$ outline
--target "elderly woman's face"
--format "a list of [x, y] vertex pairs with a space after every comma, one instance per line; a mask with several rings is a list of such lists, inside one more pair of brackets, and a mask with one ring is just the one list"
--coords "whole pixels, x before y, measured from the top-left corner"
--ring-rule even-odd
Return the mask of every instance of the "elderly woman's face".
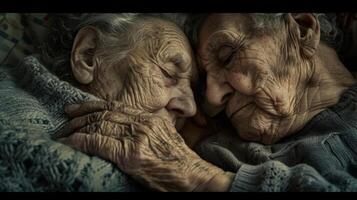
[[[182, 31], [174, 24], [158, 19], [153, 18], [140, 21], [130, 30], [129, 37], [135, 37], [135, 42], [127, 55], [119, 62], [113, 63], [109, 63], [105, 60], [97, 61], [93, 59], [92, 65], [97, 65], [93, 71], [93, 79], [86, 86], [88, 91], [106, 100], [112, 100], [119, 101], [127, 105], [153, 113], [157, 113], [172, 120], [176, 125], [177, 128], [181, 128], [185, 118], [195, 115], [196, 107], [193, 94], [190, 85], [196, 76], [194, 72], [194, 63], [192, 59], [192, 52], [187, 39]], [[111, 47], [107, 47], [109, 52]], [[118, 57], [120, 56], [118, 51]]]
[[[248, 16], [241, 14], [213, 14], [208, 17], [200, 30], [199, 37], [198, 60], [199, 58], [201, 66], [207, 73], [207, 85], [206, 95], [208, 100], [213, 106], [225, 108], [226, 114], [241, 137], [248, 140], [257, 141], [265, 143], [271, 143], [281, 138], [288, 132], [294, 120], [295, 107], [297, 90], [296, 77], [303, 76], [308, 76], [300, 66], [298, 53], [296, 41], [287, 41], [286, 26], [281, 27], [281, 31], [274, 34], [270, 34], [256, 31], [251, 27], [252, 22]], [[289, 50], [289, 54], [285, 53]], [[286, 59], [286, 55], [290, 56]]]

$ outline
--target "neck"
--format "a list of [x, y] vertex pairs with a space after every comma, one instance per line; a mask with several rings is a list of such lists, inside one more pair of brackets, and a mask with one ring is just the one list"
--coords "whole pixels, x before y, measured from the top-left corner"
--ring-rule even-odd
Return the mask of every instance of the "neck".
[[311, 78], [306, 87], [307, 89], [305, 94], [310, 101], [308, 108], [312, 112], [316, 110], [323, 110], [339, 102], [340, 97], [344, 91], [356, 83], [356, 81], [351, 74], [341, 62], [338, 57], [338, 56], [334, 50], [323, 44], [320, 44], [317, 50], [317, 55], [315, 59], [312, 64], [313, 72]]
[[295, 132], [301, 128], [316, 115], [331, 106], [337, 104], [342, 94], [356, 82], [352, 75], [340, 61], [335, 51], [324, 44], [320, 44], [317, 50], [316, 55], [312, 62], [309, 63], [309, 67], [311, 75], [308, 81], [302, 81], [305, 85], [301, 85], [300, 96], [298, 105], [298, 109], [294, 122], [297, 126], [290, 127], [296, 130], [289, 130]]

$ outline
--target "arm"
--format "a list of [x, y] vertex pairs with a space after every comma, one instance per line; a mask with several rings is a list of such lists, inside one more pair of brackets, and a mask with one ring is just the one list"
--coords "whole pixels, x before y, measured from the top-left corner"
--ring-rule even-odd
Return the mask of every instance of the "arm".
[[240, 168], [235, 176], [230, 189], [231, 192], [248, 192], [252, 191], [273, 192], [324, 192], [339, 191], [335, 186], [328, 182], [313, 168], [305, 164], [301, 164], [291, 167], [289, 167], [282, 163], [278, 161], [269, 161], [259, 165], [255, 166], [249, 165], [244, 165]]
[[66, 111], [74, 118], [59, 136], [67, 136], [59, 140], [79, 150], [97, 156], [115, 163], [124, 172], [130, 175], [139, 182], [152, 189], [160, 191], [210, 191], [214, 192], [231, 191], [330, 191], [336, 189], [327, 182], [313, 169], [305, 165], [300, 165], [290, 168], [278, 161], [270, 161], [258, 166], [243, 165], [236, 174], [226, 172], [202, 159], [186, 145], [181, 136], [176, 132], [174, 125], [153, 115], [135, 111], [131, 112], [127, 108], [101, 102], [91, 102]]
[[218, 175], [204, 185], [200, 190], [201, 191], [223, 192], [227, 191], [232, 192], [334, 192], [339, 191], [339, 189], [327, 181], [313, 168], [304, 164], [297, 165], [293, 167], [289, 167], [278, 161], [270, 161], [257, 166], [247, 165], [243, 165], [236, 174], [230, 172], [226, 172]]
[[69, 107], [66, 111], [73, 118], [63, 130], [56, 134], [56, 137], [61, 137], [59, 141], [69, 145], [76, 149], [91, 155], [97, 156], [117, 164], [122, 171], [132, 176], [135, 180], [152, 189], [160, 191], [227, 191], [233, 176], [227, 179], [226, 174], [223, 170], [203, 160], [193, 151], [188, 147], [171, 122], [160, 117], [154, 114], [132, 109], [117, 103], [99, 102], [88, 102], [80, 105]]

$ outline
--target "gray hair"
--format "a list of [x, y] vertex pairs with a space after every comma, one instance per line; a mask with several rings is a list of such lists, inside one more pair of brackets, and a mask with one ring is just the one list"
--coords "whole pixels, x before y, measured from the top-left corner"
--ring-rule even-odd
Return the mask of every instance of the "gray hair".
[[[343, 35], [341, 30], [337, 27], [336, 20], [336, 15], [332, 14], [312, 13], [318, 20], [320, 24], [321, 40], [331, 47], [338, 51], [339, 51], [342, 45]], [[286, 15], [286, 13], [252, 13], [250, 14], [253, 24], [253, 28], [263, 30], [269, 30], [271, 31], [278, 30]], [[204, 21], [207, 18], [208, 14], [198, 14], [196, 15], [192, 15], [189, 20], [186, 24], [185, 30], [191, 42], [195, 46], [197, 46], [198, 40], [198, 32]]]
[[[50, 68], [48, 69], [61, 78], [71, 82], [73, 78], [70, 69], [70, 56], [75, 36], [80, 29], [87, 26], [92, 26], [98, 28], [100, 36], [98, 43], [99, 48], [98, 52], [101, 56], [106, 57], [106, 61], [118, 62], [122, 58], [133, 48], [135, 41], [128, 32], [133, 25], [139, 20], [152, 17], [166, 20], [171, 22], [183, 29], [186, 19], [186, 15], [182, 13], [110, 13], [106, 13], [102, 14], [55, 14], [50, 17], [50, 24], [51, 30], [45, 43], [40, 48], [42, 61]], [[113, 51], [109, 52], [105, 50], [109, 47]], [[116, 56], [111, 56], [114, 51]]]

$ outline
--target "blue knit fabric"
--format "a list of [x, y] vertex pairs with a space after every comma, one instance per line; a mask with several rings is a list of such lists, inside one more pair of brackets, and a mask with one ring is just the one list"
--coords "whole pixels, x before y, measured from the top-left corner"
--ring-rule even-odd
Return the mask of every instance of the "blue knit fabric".
[[211, 137], [202, 142], [196, 149], [199, 155], [205, 159], [219, 166], [228, 171], [236, 172], [235, 179], [231, 187], [231, 191], [353, 191], [357, 192], [357, 84], [347, 90], [341, 97], [339, 103], [318, 114], [300, 131], [294, 135], [288, 137], [273, 145], [263, 145], [258, 143], [242, 141], [233, 130], [227, 130]]
[[50, 135], [54, 133], [66, 124], [69, 120], [64, 113], [64, 105], [97, 99], [95, 97], [76, 88], [66, 82], [60, 80], [55, 76], [48, 72], [35, 56], [31, 56], [24, 59], [23, 63], [18, 66], [0, 66], [0, 191], [141, 191], [140, 187], [123, 173], [113, 164], [97, 157], [89, 156], [50, 139]]

